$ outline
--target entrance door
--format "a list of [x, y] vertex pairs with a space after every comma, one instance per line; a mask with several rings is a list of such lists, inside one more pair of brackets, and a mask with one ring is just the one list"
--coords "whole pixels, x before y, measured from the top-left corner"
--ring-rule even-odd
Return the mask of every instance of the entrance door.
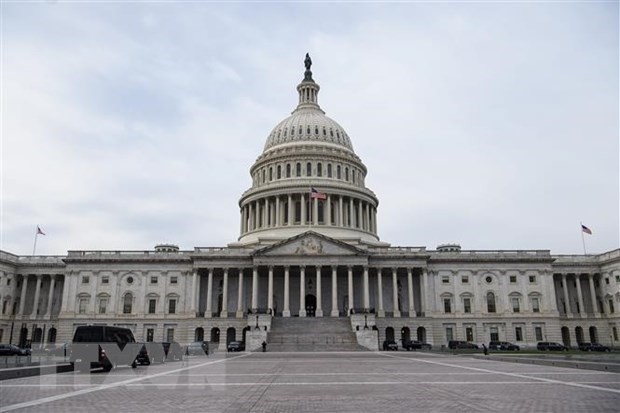
[[311, 294], [309, 294], [305, 296], [306, 312], [307, 317], [314, 317], [316, 313], [316, 296]]

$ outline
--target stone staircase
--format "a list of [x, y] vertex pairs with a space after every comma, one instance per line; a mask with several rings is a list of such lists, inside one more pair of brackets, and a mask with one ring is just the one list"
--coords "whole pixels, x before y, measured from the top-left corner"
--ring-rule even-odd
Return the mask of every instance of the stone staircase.
[[268, 352], [332, 351], [368, 351], [363, 347], [358, 345], [356, 336], [352, 329], [350, 320], [346, 318], [316, 317], [294, 317], [290, 318], [274, 317], [271, 323], [271, 329], [267, 336]]

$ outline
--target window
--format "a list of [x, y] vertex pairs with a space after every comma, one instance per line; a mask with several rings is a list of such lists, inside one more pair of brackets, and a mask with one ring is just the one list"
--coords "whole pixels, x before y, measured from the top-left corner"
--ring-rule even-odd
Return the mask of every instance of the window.
[[171, 276], [170, 279], [170, 284], [178, 284], [178, 277], [176, 276]]
[[450, 277], [448, 276], [442, 276], [442, 283], [445, 284], [449, 284], [450, 280]]
[[499, 341], [498, 327], [490, 327], [490, 341]]
[[532, 275], [530, 275], [529, 278], [529, 282], [531, 283], [535, 283], [536, 281], [536, 276]]
[[520, 311], [520, 301], [518, 297], [513, 297], [511, 298], [512, 308], [514, 313], [519, 313]]
[[299, 177], [301, 176], [301, 163], [297, 163], [296, 166], [296, 176]]
[[170, 299], [169, 302], [169, 306], [168, 310], [169, 314], [175, 314], [176, 310], [176, 299]]
[[337, 165], [336, 170], [337, 179], [341, 179], [341, 166], [339, 165]]
[[469, 298], [464, 298], [463, 302], [464, 306], [464, 312], [467, 313], [471, 313], [471, 299]]
[[158, 277], [156, 276], [151, 276], [150, 279], [150, 283], [153, 284], [157, 284], [158, 282]]
[[453, 332], [453, 328], [451, 327], [446, 327], [446, 340], [448, 341], [452, 341], [454, 339]]
[[87, 307], [88, 303], [88, 298], [84, 297], [80, 297], [82, 298], [79, 298], [79, 305], [78, 310], [79, 314], [85, 314], [86, 312]]
[[132, 312], [132, 308], [133, 298], [131, 293], [127, 293], [124, 297], [123, 302], [123, 313], [126, 314], [131, 314]]
[[536, 313], [540, 312], [540, 301], [538, 297], [532, 297], [532, 310], [535, 314]]
[[3, 301], [2, 314], [6, 314], [7, 304], [8, 306], [8, 301], [6, 300]]
[[102, 284], [109, 284], [109, 276], [102, 276], [101, 281]]
[[620, 283], [620, 275], [616, 275], [616, 283]]
[[349, 181], [349, 169], [347, 166], [345, 169], [345, 180], [348, 181]]
[[291, 166], [292, 165], [288, 164], [286, 166], [286, 177], [289, 178], [291, 177]]
[[613, 335], [615, 341], [618, 341], [618, 334], [617, 327], [613, 326], [615, 327], [612, 327], [612, 331]]
[[444, 298], [444, 312], [447, 313], [451, 313], [451, 299], [449, 298]]
[[493, 278], [491, 276], [487, 276], [485, 279], [486, 282], [490, 284], [491, 282], [492, 284]]
[[535, 337], [536, 341], [542, 341], [543, 339], [543, 334], [542, 327], [535, 327]]
[[613, 299], [609, 299], [609, 307], [610, 313], [614, 313], [615, 311], [614, 306]]
[[279, 164], [277, 167], [277, 179], [281, 179], [281, 167]]
[[269, 181], [272, 181], [273, 179], [273, 169], [271, 166], [269, 169]]
[[465, 275], [461, 277], [461, 280], [462, 284], [468, 284], [469, 282], [469, 277]]
[[495, 297], [493, 293], [491, 292], [490, 291], [487, 295], [487, 311], [490, 313], [494, 313], [496, 312]]
[[168, 328], [167, 331], [167, 341], [169, 342], [173, 342], [174, 340], [174, 328]]
[[99, 299], [99, 303], [98, 310], [99, 314], [105, 314], [107, 310], [107, 308], [108, 298], [101, 298]]
[[353, 170], [351, 172], [352, 179], [352, 183], [356, 184], [356, 172], [357, 171]]
[[515, 327], [515, 333], [516, 341], [523, 341], [523, 338], [522, 327]]
[[470, 341], [474, 341], [473, 328], [471, 327], [466, 327], [465, 331], [466, 335], [466, 340], [472, 342]]
[[309, 161], [306, 166], [306, 176], [311, 176], [312, 174], [312, 165]]
[[154, 340], [154, 329], [152, 328], [148, 328], [147, 331], [146, 338], [146, 342], [153, 342]]
[[517, 277], [514, 275], [512, 275], [509, 277], [510, 283], [515, 284], [517, 281]]
[[132, 284], [134, 280], [132, 276], [128, 276], [126, 282], [127, 280], [127, 284]]
[[149, 299], [149, 304], [148, 313], [150, 314], [154, 314], [156, 311], [156, 306], [157, 300], [155, 299]]
[[262, 183], [265, 183], [266, 173], [264, 168], [262, 171]]
[[323, 164], [319, 163], [317, 165], [317, 175], [318, 177], [322, 177], [322, 165]]
[[89, 282], [89, 276], [83, 276], [82, 279], [82, 284], [88, 284]]
[[332, 178], [332, 166], [333, 165], [329, 164], [327, 166], [327, 176], [330, 178]]

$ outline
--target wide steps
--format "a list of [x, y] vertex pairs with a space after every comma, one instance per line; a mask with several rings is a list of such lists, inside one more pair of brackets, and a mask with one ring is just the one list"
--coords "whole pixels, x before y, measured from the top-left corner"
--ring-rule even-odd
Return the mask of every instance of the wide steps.
[[352, 329], [349, 318], [313, 317], [296, 317], [288, 318], [276, 317], [272, 319], [271, 329], [268, 335], [268, 352], [307, 352], [330, 351], [362, 351], [367, 350], [358, 344], [356, 336]]

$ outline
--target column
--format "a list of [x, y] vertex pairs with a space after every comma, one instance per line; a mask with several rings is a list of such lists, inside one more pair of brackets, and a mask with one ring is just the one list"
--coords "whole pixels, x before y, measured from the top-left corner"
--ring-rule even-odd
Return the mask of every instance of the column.
[[339, 317], [338, 302], [337, 277], [337, 266], [333, 266], [331, 267], [332, 271], [332, 305], [331, 316], [334, 317]]
[[373, 231], [374, 234], [378, 233], [377, 227], [376, 210], [374, 207], [372, 210]]
[[290, 317], [290, 279], [289, 275], [290, 267], [285, 265], [284, 270], [284, 302], [283, 317]]
[[339, 196], [339, 200], [338, 217], [338, 226], [342, 227], [344, 226], [343, 221], [343, 214], [344, 216], [343, 209], [343, 197], [341, 196]]
[[594, 279], [594, 274], [590, 273], [588, 275], [589, 286], [591, 298], [592, 306], [592, 312], [595, 316], [599, 318], [600, 314], [597, 310], [596, 294], [595, 291], [593, 277]]
[[583, 300], [581, 285], [580, 278], [580, 274], [575, 274], [575, 278], [576, 282], [578, 299], [579, 311], [580, 317], [585, 317], [585, 310]]
[[213, 292], [212, 294], [213, 276], [213, 268], [208, 268], [207, 271], [208, 271], [207, 288], [206, 306], [205, 313], [205, 318], [211, 318], [212, 316], [212, 298]]
[[369, 232], [371, 232], [370, 212], [371, 205], [368, 203], [366, 203], [365, 213], [366, 217], [366, 230]]
[[253, 269], [252, 286], [252, 295], [251, 299], [252, 311], [256, 313], [258, 306], [258, 267], [255, 266]]
[[264, 200], [263, 219], [263, 228], [267, 228], [269, 226], [268, 223], [268, 216], [269, 218], [268, 211], [268, 201], [266, 197]]
[[324, 213], [326, 213], [326, 217], [325, 224], [327, 225], [331, 225], [332, 219], [331, 197], [331, 196], [332, 195], [327, 195], [326, 206], [326, 210], [324, 210]]
[[292, 195], [289, 194], [288, 197], [288, 206], [287, 204], [288, 210], [288, 220], [287, 225], [293, 225], [294, 221], [294, 211], [293, 206]]
[[255, 215], [254, 229], [258, 229], [260, 226], [260, 210], [258, 201], [254, 201], [254, 217]]
[[353, 199], [351, 198], [349, 198], [349, 225], [352, 229], [355, 225], [354, 216], [354, 208]]
[[224, 268], [223, 271], [223, 277], [222, 300], [222, 310], [220, 314], [221, 319], [222, 318], [227, 318], [228, 316], [228, 268]]
[[318, 225], [319, 224], [318, 215], [318, 198], [314, 198], [313, 200], [313, 204], [312, 221], [314, 225]]
[[393, 307], [394, 317], [400, 317], [400, 312], [398, 306], [398, 295], [397, 274], [397, 268], [392, 268], [393, 291]]
[[358, 202], [358, 214], [356, 222], [356, 227], [360, 228], [358, 229], [363, 229], [363, 223], [362, 225], [363, 219], [363, 213], [362, 202], [360, 199]]
[[[63, 275], [63, 283], [62, 288], [63, 290], [61, 306], [61, 313], [66, 313], [69, 307], [68, 307], [70, 288], [71, 273]], [[112, 297], [115, 298], [113, 293], [109, 304], [113, 305]]]
[[35, 294], [34, 298], [33, 309], [31, 314], [31, 318], [36, 318], [37, 316], [38, 309], [39, 305], [40, 293], [42, 279], [42, 275], [37, 273], [36, 277], [37, 281], [36, 282]]
[[244, 232], [244, 210], [243, 206], [240, 210], [240, 233], [243, 234]]
[[268, 297], [267, 303], [268, 311], [271, 312], [273, 311], [273, 266], [269, 266], [268, 269]]
[[280, 201], [280, 197], [278, 196], [276, 196], [275, 205], [275, 222], [274, 226], [278, 227], [281, 226], [281, 220]]
[[300, 304], [299, 317], [305, 317], [306, 315], [305, 304], [305, 267], [301, 265], [300, 270]]
[[322, 279], [321, 281], [322, 275], [322, 267], [317, 265], [316, 270], [316, 286], [317, 292], [316, 296], [317, 298], [317, 302], [315, 314], [316, 317], [322, 317], [323, 315], [322, 304]]
[[369, 286], [368, 271], [368, 267], [364, 265], [363, 272], [363, 306], [365, 311], [368, 311], [370, 307], [369, 300]]
[[428, 281], [428, 273], [426, 268], [423, 268], [422, 273], [422, 277], [421, 300], [421, 311], [425, 317], [428, 317], [427, 311], [428, 305], [427, 301]]
[[377, 268], [377, 286], [378, 306], [377, 313], [378, 317], [385, 317], [385, 314], [383, 306], [383, 298], [382, 277], [382, 268]]
[[300, 225], [305, 225], [306, 213], [306, 206], [305, 195], [303, 192], [300, 196], [301, 202], [300, 206], [301, 214], [300, 221]]
[[25, 306], [26, 296], [27, 285], [28, 279], [28, 275], [23, 275], [22, 278], [22, 289], [20, 297], [20, 302], [18, 315], [23, 316]]
[[348, 293], [349, 299], [348, 308], [348, 312], [347, 316], [351, 315], [351, 311], [354, 307], [354, 300], [353, 279], [353, 268], [352, 266], [348, 266]]
[[561, 282], [562, 286], [564, 299], [565, 303], [566, 313], [565, 311], [567, 317], [572, 317], [572, 315], [569, 298], [568, 290], [566, 280], [567, 275], [563, 272]]
[[236, 318], [243, 318], [243, 268], [239, 268], [238, 275], [238, 296], [237, 305]]
[[53, 295], [55, 287], [56, 276], [57, 275], [54, 274], [50, 275], [50, 287], [48, 295], [47, 307], [46, 314], [51, 317], [52, 313], [52, 305]]
[[414, 302], [413, 285], [412, 268], [407, 268], [408, 293], [409, 309], [409, 317], [415, 317], [415, 306]]

